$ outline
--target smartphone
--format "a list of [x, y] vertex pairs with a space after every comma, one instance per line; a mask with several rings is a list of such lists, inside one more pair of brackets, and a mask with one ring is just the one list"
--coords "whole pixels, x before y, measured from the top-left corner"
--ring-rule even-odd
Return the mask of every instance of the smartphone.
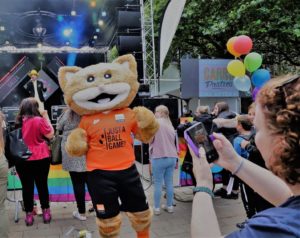
[[203, 124], [204, 123], [198, 122], [185, 130], [184, 133], [184, 137], [187, 142], [193, 151], [198, 157], [199, 155], [199, 149], [202, 145], [206, 153], [207, 160], [210, 164], [211, 163], [218, 159], [218, 154], [216, 150], [213, 145], [213, 144], [208, 135]]

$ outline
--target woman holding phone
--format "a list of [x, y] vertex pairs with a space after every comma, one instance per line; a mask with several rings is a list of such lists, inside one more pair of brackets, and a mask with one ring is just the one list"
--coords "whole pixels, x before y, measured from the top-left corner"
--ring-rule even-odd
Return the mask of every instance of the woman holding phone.
[[[278, 237], [282, 238], [291, 237], [300, 237], [300, 124], [300, 75], [291, 76], [287, 74], [287, 76], [274, 79], [269, 81], [260, 91], [256, 99], [256, 103], [254, 123], [256, 131], [255, 141], [269, 171], [249, 161], [244, 159], [235, 152], [231, 144], [223, 135], [214, 133], [214, 145], [219, 154], [219, 158], [216, 163], [232, 172], [251, 187], [263, 197], [277, 207], [267, 209], [258, 213], [248, 220], [243, 229], [231, 233], [225, 236], [229, 238], [248, 237]], [[205, 159], [200, 159], [191, 151], [193, 157], [194, 167], [194, 173], [197, 183], [196, 192], [193, 203], [191, 230], [192, 237], [221, 237], [221, 233], [212, 202], [212, 176], [210, 172], [209, 165]], [[205, 157], [205, 153], [201, 150], [201, 157]]]

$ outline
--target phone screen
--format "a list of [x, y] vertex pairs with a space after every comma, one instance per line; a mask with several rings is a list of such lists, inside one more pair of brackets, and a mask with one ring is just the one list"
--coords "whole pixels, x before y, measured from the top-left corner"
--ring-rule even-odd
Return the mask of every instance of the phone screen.
[[202, 123], [198, 123], [187, 129], [187, 133], [188, 135], [191, 139], [193, 143], [197, 148], [198, 150], [202, 145], [204, 149], [205, 150], [207, 159], [209, 163], [210, 163], [218, 159], [218, 154], [213, 145], [207, 133], [203, 124]]

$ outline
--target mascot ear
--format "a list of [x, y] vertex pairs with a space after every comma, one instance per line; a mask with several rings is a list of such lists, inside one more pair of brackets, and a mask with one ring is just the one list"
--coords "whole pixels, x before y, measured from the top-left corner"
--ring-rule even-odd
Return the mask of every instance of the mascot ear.
[[122, 65], [126, 65], [129, 69], [129, 70], [135, 74], [137, 74], [137, 64], [135, 58], [132, 54], [128, 54], [121, 56], [114, 60], [112, 63], [117, 63]]
[[72, 76], [77, 72], [81, 70], [81, 68], [76, 66], [63, 66], [65, 67], [60, 67], [58, 73], [58, 78], [60, 86], [63, 92], [64, 92], [64, 90], [68, 80], [72, 79]]

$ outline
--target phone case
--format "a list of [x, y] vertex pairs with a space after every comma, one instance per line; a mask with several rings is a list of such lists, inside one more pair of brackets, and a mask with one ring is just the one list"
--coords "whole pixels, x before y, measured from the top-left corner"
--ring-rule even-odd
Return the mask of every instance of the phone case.
[[[199, 157], [199, 149], [198, 145], [194, 143], [194, 142], [188, 133], [188, 131], [193, 129], [194, 127], [198, 127], [200, 124], [201, 126], [205, 132], [205, 135], [209, 141], [212, 141], [213, 137], [212, 135], [208, 136], [206, 131], [202, 123], [200, 122], [198, 122], [184, 131], [184, 137], [187, 143], [193, 151], [195, 154], [195, 155]], [[212, 143], [210, 142], [208, 146], [210, 147], [207, 147], [207, 145], [203, 145], [206, 153], [206, 158], [209, 163], [210, 163], [218, 159], [218, 155], [216, 150], [214, 149], [213, 145], [209, 145]]]
[[199, 148], [194, 143], [190, 137], [187, 132], [187, 130], [185, 130], [184, 133], [184, 138], [188, 144], [195, 154], [195, 155], [199, 157]]

